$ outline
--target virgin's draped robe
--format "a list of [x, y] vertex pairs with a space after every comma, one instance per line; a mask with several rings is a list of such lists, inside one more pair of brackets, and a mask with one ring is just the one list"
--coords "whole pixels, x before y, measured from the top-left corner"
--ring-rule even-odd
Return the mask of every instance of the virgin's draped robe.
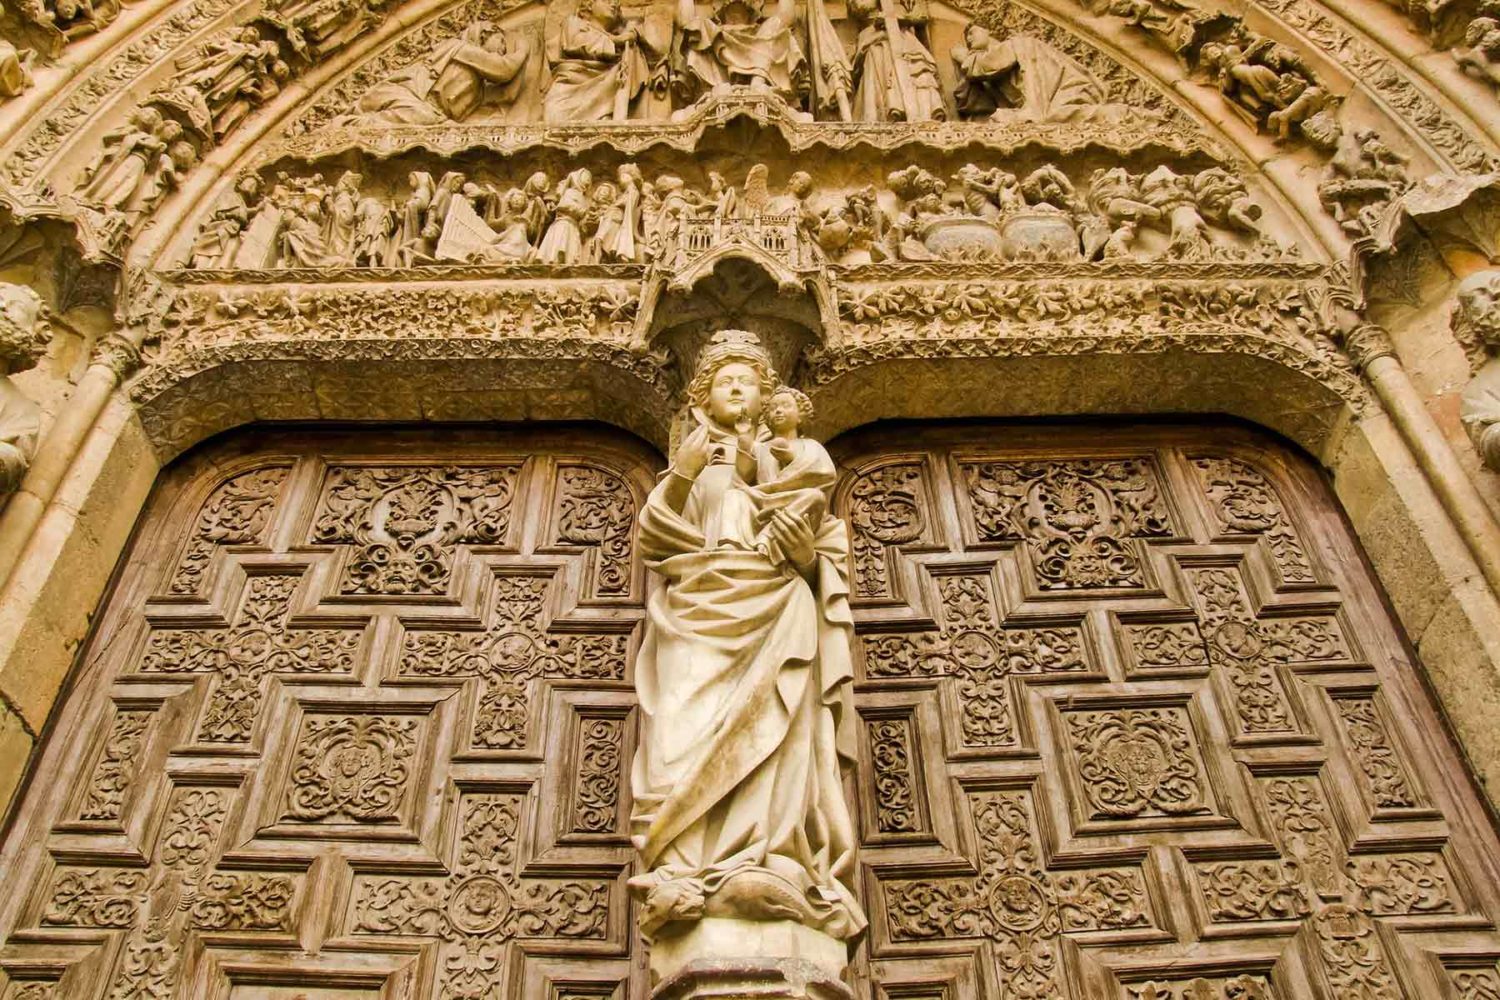
[[840, 939], [852, 938], [866, 922], [846, 883], [853, 877], [856, 839], [842, 788], [841, 761], [853, 759], [853, 720], [850, 702], [852, 620], [848, 605], [848, 534], [843, 520], [824, 516], [816, 534], [816, 565], [809, 580], [757, 548], [757, 501], [723, 453], [697, 477], [680, 515], [665, 501], [666, 479], [650, 494], [640, 517], [640, 543], [649, 567], [668, 581], [652, 597], [635, 675], [645, 726], [631, 776], [635, 801], [631, 835], [653, 882], [689, 879], [708, 897], [706, 915], [745, 916], [745, 912], [713, 898], [735, 875], [756, 872], [778, 875], [794, 904], [752, 917], [795, 919]]

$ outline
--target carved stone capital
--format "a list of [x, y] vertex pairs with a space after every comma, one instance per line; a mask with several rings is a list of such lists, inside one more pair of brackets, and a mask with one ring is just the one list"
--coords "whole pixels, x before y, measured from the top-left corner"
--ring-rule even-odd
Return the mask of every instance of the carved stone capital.
[[95, 347], [93, 363], [104, 365], [113, 373], [117, 381], [123, 381], [141, 365], [141, 356], [139, 348], [125, 336], [115, 333], [103, 338]]
[[1394, 345], [1387, 331], [1381, 326], [1371, 323], [1360, 323], [1345, 334], [1344, 343], [1345, 349], [1354, 365], [1364, 372], [1378, 357], [1396, 357]]

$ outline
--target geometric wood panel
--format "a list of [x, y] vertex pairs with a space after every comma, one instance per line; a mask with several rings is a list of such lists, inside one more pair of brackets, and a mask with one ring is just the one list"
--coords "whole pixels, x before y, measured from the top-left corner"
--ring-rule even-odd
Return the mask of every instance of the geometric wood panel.
[[[858, 768], [850, 783], [863, 844], [860, 893], [872, 923], [851, 967], [858, 994], [881, 1000], [1291, 1000], [1500, 999], [1496, 836], [1340, 515], [1306, 461], [1241, 428], [941, 426], [870, 429], [830, 444], [844, 471], [834, 506], [850, 520], [857, 641]], [[4, 851], [0, 998], [628, 1000], [648, 994], [644, 956], [623, 882], [630, 874], [628, 769], [636, 737], [632, 667], [650, 578], [635, 553], [635, 513], [662, 462], [641, 443], [603, 428], [244, 434], [168, 469], [99, 620]]]
[[513, 432], [268, 434], [196, 456], [167, 472], [109, 602], [9, 846], [4, 928], [2, 997], [199, 998], [341, 1000], [345, 998], [621, 998], [641, 991], [643, 967], [632, 958], [635, 932], [623, 885], [631, 864], [623, 774], [633, 736], [631, 661], [647, 584], [632, 548], [635, 510], [654, 479], [657, 457], [623, 434], [529, 429]]
[[859, 780], [865, 899], [872, 921], [859, 984], [877, 998], [1110, 998], [1114, 1000], [1387, 1000], [1452, 996], [1500, 1000], [1496, 835], [1326, 487], [1299, 457], [1243, 429], [908, 425], [857, 432], [830, 444], [845, 471], [835, 508], [850, 519], [865, 585], [853, 593], [860, 649], [856, 699], [865, 733]]

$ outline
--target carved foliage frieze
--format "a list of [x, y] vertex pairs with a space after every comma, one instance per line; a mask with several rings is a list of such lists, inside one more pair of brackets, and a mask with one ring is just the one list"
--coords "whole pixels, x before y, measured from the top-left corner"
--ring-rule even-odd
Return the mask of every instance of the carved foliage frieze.
[[964, 462], [962, 469], [978, 541], [985, 543], [1025, 542], [1040, 589], [1143, 588], [1149, 583], [1146, 561], [1136, 539], [1169, 537], [1172, 533], [1171, 519], [1162, 497], [1159, 475], [1149, 461], [1138, 459], [1064, 462]]

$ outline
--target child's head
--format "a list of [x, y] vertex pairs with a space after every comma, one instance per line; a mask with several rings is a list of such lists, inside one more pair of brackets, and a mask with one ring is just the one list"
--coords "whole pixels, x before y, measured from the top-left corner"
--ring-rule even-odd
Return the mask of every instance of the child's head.
[[775, 434], [781, 435], [799, 428], [812, 417], [812, 403], [802, 391], [786, 386], [780, 386], [772, 393], [766, 405], [765, 418], [768, 428]]

